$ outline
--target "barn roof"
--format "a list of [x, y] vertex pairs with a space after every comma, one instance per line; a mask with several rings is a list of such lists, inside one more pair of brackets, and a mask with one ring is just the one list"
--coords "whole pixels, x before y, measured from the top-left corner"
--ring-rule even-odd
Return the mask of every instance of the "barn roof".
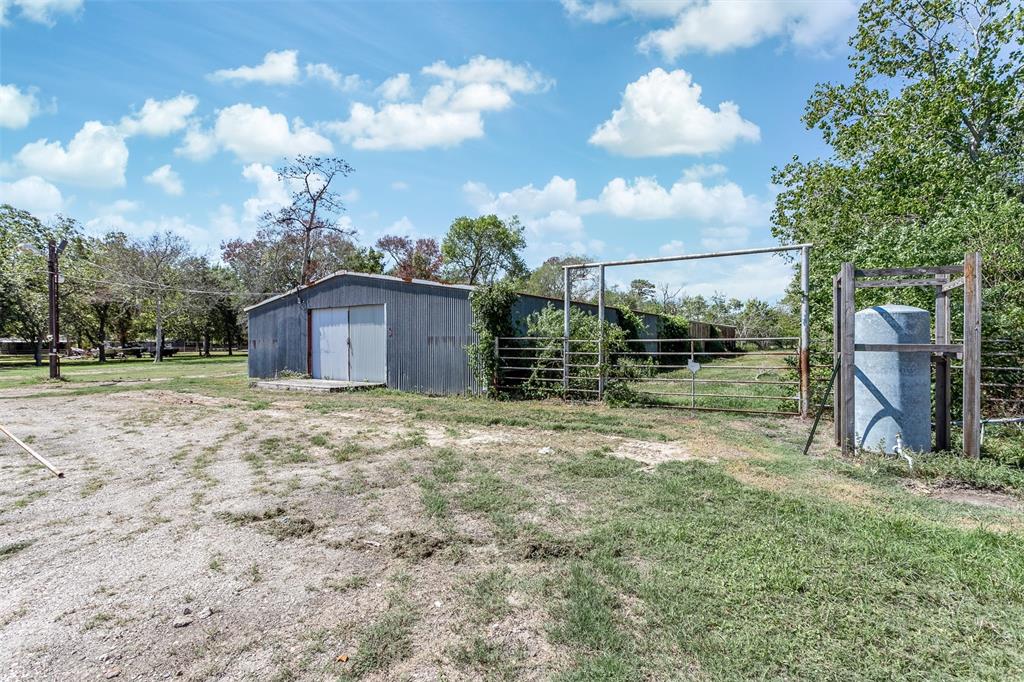
[[476, 288], [470, 285], [458, 284], [447, 284], [429, 280], [417, 279], [408, 279], [387, 275], [366, 273], [341, 270], [326, 276], [307, 285], [298, 286], [242, 309], [247, 312], [303, 290], [313, 288], [328, 281], [341, 277], [348, 277], [372, 279], [415, 284], [471, 291]]

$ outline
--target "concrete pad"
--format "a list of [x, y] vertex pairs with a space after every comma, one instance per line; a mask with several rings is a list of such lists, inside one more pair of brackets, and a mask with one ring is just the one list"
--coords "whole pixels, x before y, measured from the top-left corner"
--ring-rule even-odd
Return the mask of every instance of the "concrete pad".
[[254, 384], [255, 388], [263, 390], [273, 390], [328, 393], [383, 387], [384, 383], [378, 383], [354, 381], [345, 381], [314, 379], [268, 379], [266, 380], [259, 380]]

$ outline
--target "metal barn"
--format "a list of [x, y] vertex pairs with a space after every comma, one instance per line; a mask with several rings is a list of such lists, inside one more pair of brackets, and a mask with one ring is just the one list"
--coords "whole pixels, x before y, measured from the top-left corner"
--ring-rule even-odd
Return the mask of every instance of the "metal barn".
[[[290, 371], [318, 378], [378, 383], [398, 390], [436, 394], [471, 394], [480, 390], [471, 372], [465, 347], [478, 339], [471, 329], [472, 317], [469, 295], [474, 287], [342, 271], [309, 285], [294, 289], [246, 308], [249, 323], [248, 372], [252, 378], [268, 378]], [[516, 321], [558, 301], [531, 295], [521, 295], [512, 312]], [[651, 339], [656, 336], [657, 315], [642, 314]], [[608, 321], [617, 322], [618, 310], [608, 307]], [[596, 311], [596, 306], [578, 304], [585, 309]]]

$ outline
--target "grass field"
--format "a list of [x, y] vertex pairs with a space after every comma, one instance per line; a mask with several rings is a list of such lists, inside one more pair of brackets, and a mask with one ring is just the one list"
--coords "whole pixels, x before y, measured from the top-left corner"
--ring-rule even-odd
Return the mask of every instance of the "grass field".
[[[542, 401], [496, 402], [475, 398], [439, 398], [379, 391], [311, 397], [249, 390], [243, 358], [181, 356], [166, 362], [66, 363], [63, 383], [45, 382], [45, 368], [0, 365], [0, 418], [63, 466], [68, 477], [54, 480], [6, 443], [0, 447], [0, 582], [11, 586], [0, 599], [0, 658], [16, 662], [11, 679], [96, 676], [116, 669], [129, 677], [171, 672], [195, 679], [558, 679], [562, 680], [741, 679], [1012, 679], [1024, 677], [1024, 481], [1020, 468], [925, 456], [912, 474], [901, 462], [870, 457], [842, 460], [821, 437], [809, 458], [800, 455], [808, 424], [798, 419]], [[177, 627], [184, 609], [197, 615], [209, 604], [212, 616]]]

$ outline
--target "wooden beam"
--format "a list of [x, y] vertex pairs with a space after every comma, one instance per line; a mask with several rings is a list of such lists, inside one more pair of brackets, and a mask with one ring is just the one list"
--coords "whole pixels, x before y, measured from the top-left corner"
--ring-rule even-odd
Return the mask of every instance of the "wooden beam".
[[958, 354], [964, 352], [964, 344], [917, 344], [905, 343], [903, 344], [855, 344], [855, 351], [874, 352], [922, 352]]
[[956, 265], [897, 268], [886, 268], [864, 269], [855, 270], [855, 277], [878, 277], [901, 276], [931, 275], [954, 274], [962, 274], [963, 266], [958, 264]]
[[[833, 348], [832, 363], [840, 362], [842, 318], [841, 311], [841, 299], [840, 276], [836, 274], [833, 278]], [[842, 404], [841, 381], [835, 381], [834, 385], [833, 410], [834, 441], [836, 446], [842, 446]]]
[[950, 281], [943, 285], [941, 291], [945, 293], [960, 287], [964, 286], [965, 279], [962, 277], [957, 278], [957, 279]]
[[930, 286], [941, 286], [943, 283], [931, 277], [926, 279], [899, 279], [877, 280], [859, 280], [855, 283], [857, 288], [892, 288], [907, 287]]
[[64, 478], [64, 473], [58, 469], [44, 457], [37, 452], [27, 444], [16, 436], [0, 424], [0, 431], [9, 437], [19, 446], [27, 452], [42, 464], [56, 476], [59, 478]]
[[980, 387], [981, 379], [981, 311], [982, 303], [981, 256], [977, 251], [965, 255], [963, 271], [964, 281], [964, 315], [963, 407], [963, 442], [965, 455], [976, 459], [980, 457], [981, 425]]
[[[945, 355], [935, 356], [934, 420], [935, 424], [935, 451], [948, 451], [950, 447], [951, 398], [950, 361]], [[950, 339], [950, 298], [948, 283], [935, 292], [935, 344], [948, 344]], [[940, 275], [941, 279], [949, 280], [949, 275]]]
[[855, 272], [853, 263], [847, 262], [842, 264], [841, 273], [841, 344], [840, 349], [841, 357], [840, 382], [842, 386], [842, 448], [844, 453], [850, 455], [855, 454], [856, 446], [854, 403], [855, 358], [854, 350], [855, 326]]

